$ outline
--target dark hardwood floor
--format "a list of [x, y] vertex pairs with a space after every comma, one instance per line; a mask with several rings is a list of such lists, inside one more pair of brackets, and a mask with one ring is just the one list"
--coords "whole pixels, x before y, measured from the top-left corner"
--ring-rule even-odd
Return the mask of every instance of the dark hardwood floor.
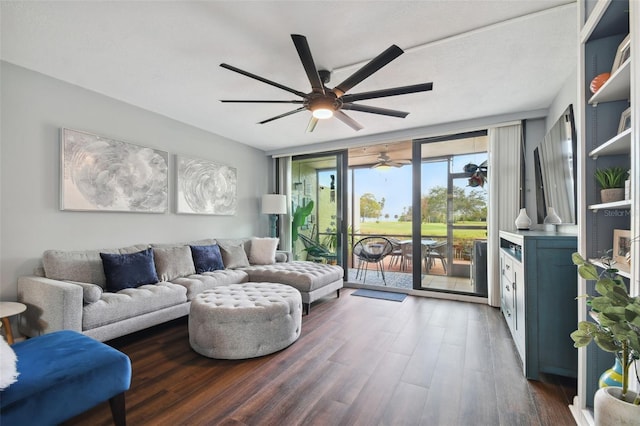
[[[483, 305], [408, 296], [403, 303], [351, 296], [353, 289], [343, 289], [340, 298], [330, 297], [313, 304], [310, 315], [303, 317], [302, 335], [297, 342], [280, 352], [260, 358], [234, 361], [209, 359], [192, 351], [189, 345], [186, 318], [107, 342], [131, 357], [133, 370], [132, 388], [126, 394], [128, 425], [529, 425], [575, 425], [568, 406], [575, 394], [575, 380], [550, 376], [539, 382], [526, 380], [505, 323], [497, 309]], [[107, 402], [69, 421], [68, 425], [112, 425], [109, 406]]]

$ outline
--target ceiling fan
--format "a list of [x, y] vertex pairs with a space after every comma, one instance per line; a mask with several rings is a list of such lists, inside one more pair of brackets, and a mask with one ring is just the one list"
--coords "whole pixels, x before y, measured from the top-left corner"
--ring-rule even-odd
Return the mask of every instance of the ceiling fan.
[[411, 160], [392, 160], [388, 155], [386, 151], [384, 152], [380, 152], [377, 158], [377, 162], [370, 168], [389, 167], [401, 167], [405, 165], [411, 164]]
[[296, 95], [302, 99], [295, 100], [221, 100], [221, 102], [246, 103], [285, 103], [302, 105], [296, 109], [259, 122], [263, 124], [306, 110], [313, 112], [307, 128], [307, 132], [312, 132], [315, 128], [319, 119], [326, 119], [334, 116], [352, 128], [357, 131], [363, 128], [357, 121], [347, 115], [343, 110], [350, 110], [401, 118], [405, 118], [409, 113], [407, 112], [353, 103], [357, 101], [407, 94], [432, 90], [433, 82], [425, 83], [379, 90], [351, 94], [347, 94], [348, 91], [405, 52], [395, 44], [391, 46], [332, 89], [326, 87], [330, 77], [330, 71], [317, 69], [314, 62], [306, 37], [302, 35], [292, 34], [292, 39], [311, 85], [311, 92], [307, 93], [302, 92], [224, 63], [219, 65], [224, 68], [276, 87]]

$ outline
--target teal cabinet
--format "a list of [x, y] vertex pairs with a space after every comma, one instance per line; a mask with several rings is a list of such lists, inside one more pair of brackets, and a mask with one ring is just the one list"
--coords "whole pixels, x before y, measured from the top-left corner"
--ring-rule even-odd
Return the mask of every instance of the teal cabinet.
[[576, 328], [577, 308], [577, 270], [571, 259], [571, 254], [577, 251], [577, 239], [576, 235], [537, 231], [500, 231], [501, 299], [501, 309], [523, 364], [524, 375], [529, 379], [539, 379], [539, 373], [548, 373], [577, 378], [578, 361], [577, 353], [569, 334]]

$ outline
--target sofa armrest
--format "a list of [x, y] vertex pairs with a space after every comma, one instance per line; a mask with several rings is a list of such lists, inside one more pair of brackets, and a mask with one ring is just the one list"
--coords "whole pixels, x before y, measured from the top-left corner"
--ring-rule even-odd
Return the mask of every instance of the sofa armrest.
[[276, 250], [276, 263], [280, 263], [291, 262], [293, 259], [293, 255], [291, 251], [280, 250]]
[[26, 312], [22, 314], [19, 324], [19, 331], [24, 335], [32, 337], [42, 334], [64, 329], [82, 332], [83, 296], [83, 288], [76, 284], [35, 276], [18, 277], [18, 300], [27, 306]]

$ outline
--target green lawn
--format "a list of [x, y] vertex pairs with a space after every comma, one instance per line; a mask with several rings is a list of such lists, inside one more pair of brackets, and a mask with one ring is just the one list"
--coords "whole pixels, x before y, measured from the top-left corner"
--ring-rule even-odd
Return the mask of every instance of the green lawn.
[[[377, 223], [373, 222], [368, 222], [360, 223], [360, 233], [372, 235], [404, 235], [410, 237], [412, 222], [381, 222]], [[446, 237], [447, 228], [445, 223], [423, 223], [421, 226], [421, 235], [426, 236]], [[479, 239], [486, 238], [486, 229], [460, 229], [454, 231], [454, 238], [459, 239]], [[486, 226], [486, 222], [458, 222], [457, 225], [469, 225]]]

